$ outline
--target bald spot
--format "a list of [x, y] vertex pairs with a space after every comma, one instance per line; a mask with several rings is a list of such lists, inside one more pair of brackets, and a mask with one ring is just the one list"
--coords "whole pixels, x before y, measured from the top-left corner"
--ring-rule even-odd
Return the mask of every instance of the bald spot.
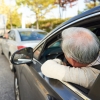
[[93, 41], [93, 39], [92, 35], [87, 33], [87, 32], [78, 31], [76, 34], [73, 34], [73, 38], [76, 38], [76, 42], [84, 42], [82, 43], [86, 44], [85, 40], [92, 41]]

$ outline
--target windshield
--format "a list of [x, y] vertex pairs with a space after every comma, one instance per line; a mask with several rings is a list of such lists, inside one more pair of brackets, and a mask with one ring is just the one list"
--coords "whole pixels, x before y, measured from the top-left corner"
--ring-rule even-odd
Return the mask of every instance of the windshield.
[[45, 36], [47, 33], [42, 31], [19, 31], [20, 36], [21, 40], [21, 41], [25, 41], [38, 40], [42, 40]]

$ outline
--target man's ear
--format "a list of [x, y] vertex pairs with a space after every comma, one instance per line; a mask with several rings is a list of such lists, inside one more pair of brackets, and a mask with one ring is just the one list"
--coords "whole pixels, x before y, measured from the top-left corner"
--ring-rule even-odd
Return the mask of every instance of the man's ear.
[[74, 59], [70, 58], [65, 55], [66, 60], [67, 60], [73, 67], [76, 62]]
[[73, 59], [72, 60], [72, 66], [75, 67], [79, 67], [79, 68], [87, 66], [89, 64], [86, 64], [80, 63]]
[[71, 58], [71, 64], [73, 67], [77, 67], [80, 66], [80, 63], [79, 63], [75, 60]]
[[72, 66], [78, 65], [77, 64], [77, 60], [76, 62], [75, 60], [71, 58], [72, 62]]

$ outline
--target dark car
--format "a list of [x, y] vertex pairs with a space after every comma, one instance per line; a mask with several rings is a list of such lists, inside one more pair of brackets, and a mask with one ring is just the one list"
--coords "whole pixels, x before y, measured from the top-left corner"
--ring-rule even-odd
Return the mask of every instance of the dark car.
[[61, 44], [61, 34], [63, 30], [69, 27], [84, 27], [89, 29], [95, 33], [100, 40], [100, 6], [99, 6], [95, 8], [94, 8], [79, 15], [63, 23], [52, 31], [33, 49], [29, 47], [27, 48], [25, 48], [15, 52], [12, 56], [11, 62], [15, 65], [14, 74], [14, 80], [15, 94], [16, 100], [92, 100], [100, 100], [100, 76], [98, 76], [98, 77], [90, 90], [78, 85], [72, 83], [57, 81], [59, 80], [49, 78], [42, 74], [41, 70], [41, 66], [46, 60], [50, 59], [59, 58], [63, 60], [64, 60], [64, 54], [62, 53]]

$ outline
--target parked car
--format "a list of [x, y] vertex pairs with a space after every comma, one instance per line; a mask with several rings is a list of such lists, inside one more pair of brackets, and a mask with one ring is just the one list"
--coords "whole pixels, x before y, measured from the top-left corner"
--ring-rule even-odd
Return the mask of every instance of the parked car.
[[22, 49], [20, 48], [30, 47], [34, 48], [44, 37], [47, 33], [46, 32], [42, 30], [33, 29], [29, 29], [25, 28], [27, 29], [12, 29], [7, 33], [4, 34], [4, 37], [1, 43], [2, 55], [4, 52], [4, 54], [7, 58], [9, 61], [10, 65], [10, 69], [13, 70], [13, 65], [11, 64], [9, 59], [10, 59], [12, 54], [17, 50]]
[[59, 81], [58, 80], [49, 78], [42, 74], [41, 70], [41, 66], [46, 60], [51, 59], [58, 58], [62, 59], [63, 62], [64, 58], [64, 55], [61, 48], [61, 43], [62, 37], [61, 39], [61, 34], [63, 30], [69, 27], [84, 27], [89, 29], [95, 33], [100, 40], [100, 6], [99, 6], [95, 8], [94, 8], [79, 15], [63, 23], [55, 29], [50, 32], [35, 48], [26, 48], [19, 50], [12, 55], [11, 61], [14, 65], [15, 63], [14, 76], [14, 82], [15, 96], [16, 100], [100, 100], [100, 74], [98, 77], [90, 90], [78, 85], [71, 83]]

